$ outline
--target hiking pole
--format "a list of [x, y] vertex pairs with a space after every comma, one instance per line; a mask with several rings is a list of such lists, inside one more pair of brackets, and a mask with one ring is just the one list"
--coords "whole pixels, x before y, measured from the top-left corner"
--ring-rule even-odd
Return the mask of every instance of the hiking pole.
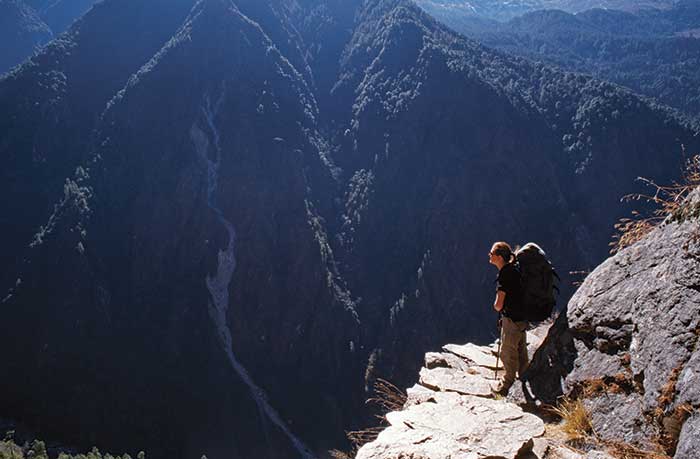
[[497, 360], [495, 370], [495, 375], [494, 379], [498, 381], [497, 373], [498, 375], [498, 369], [500, 357], [500, 353], [502, 340], [502, 331], [500, 314], [499, 313], [499, 318], [497, 324], [497, 326], [499, 333], [498, 347], [497, 354]]

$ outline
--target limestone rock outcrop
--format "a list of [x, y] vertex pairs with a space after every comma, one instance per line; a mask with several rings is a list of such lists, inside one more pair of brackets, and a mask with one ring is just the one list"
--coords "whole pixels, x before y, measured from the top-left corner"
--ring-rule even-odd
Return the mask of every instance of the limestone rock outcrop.
[[541, 420], [532, 414], [525, 413], [516, 405], [502, 401], [462, 394], [447, 392], [435, 392], [423, 403], [411, 406], [405, 410], [391, 413], [387, 416], [390, 426], [381, 433], [376, 441], [363, 447], [358, 454], [358, 459], [381, 458], [385, 459], [406, 457], [419, 458], [447, 458], [476, 459], [488, 457], [493, 458], [514, 458], [520, 453], [533, 448], [533, 438], [544, 434], [544, 426]]
[[[633, 448], [657, 454], [653, 457], [696, 458], [700, 445], [700, 349], [700, 191], [695, 191], [666, 221], [639, 242], [613, 256], [591, 273], [550, 329], [543, 327], [528, 333], [529, 353], [534, 358], [526, 375], [527, 385], [516, 384], [506, 400], [489, 398], [496, 370], [502, 370], [495, 345], [445, 345], [441, 352], [427, 353], [418, 385], [409, 389], [404, 410], [386, 415], [389, 426], [375, 441], [364, 446], [356, 457], [363, 459], [412, 457], [421, 459], [534, 458], [600, 459], [612, 457], [615, 448]], [[532, 407], [558, 403], [562, 396], [581, 400], [592, 426], [591, 443], [585, 452], [577, 451], [545, 434], [545, 425], [539, 417], [524, 412], [515, 402], [528, 402]]]
[[497, 400], [490, 397], [497, 367], [502, 372], [502, 365], [496, 361], [497, 346], [479, 346], [469, 343], [465, 345], [445, 345], [442, 353], [433, 352], [426, 354], [425, 367], [421, 370], [419, 383], [407, 390], [407, 400], [402, 411], [392, 412], [386, 416], [389, 425], [375, 441], [364, 446], [358, 453], [357, 459], [386, 459], [410, 457], [416, 459], [445, 459], [516, 458], [532, 452], [536, 439], [545, 433], [544, 423], [539, 417], [525, 412], [517, 405], [502, 399]]
[[678, 211], [644, 239], [607, 260], [589, 275], [556, 322], [527, 372], [532, 392], [539, 399], [550, 403], [563, 394], [582, 398], [590, 413], [594, 430], [600, 439], [625, 442], [646, 449], [658, 447], [659, 441], [675, 459], [695, 458], [700, 445], [698, 414], [700, 403], [700, 353], [698, 346], [700, 331], [700, 193], [695, 192]]

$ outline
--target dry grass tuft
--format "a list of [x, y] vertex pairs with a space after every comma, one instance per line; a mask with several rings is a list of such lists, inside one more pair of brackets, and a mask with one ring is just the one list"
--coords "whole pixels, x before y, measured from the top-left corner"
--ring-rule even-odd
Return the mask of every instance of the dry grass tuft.
[[589, 379], [577, 383], [570, 393], [570, 398], [590, 398], [605, 393], [628, 394], [635, 392], [639, 392], [639, 389], [631, 376], [624, 373], [619, 373], [613, 376], [607, 376], [600, 378]]
[[607, 382], [602, 378], [597, 378], [584, 381], [581, 384], [579, 389], [582, 397], [589, 398], [599, 394], [606, 393], [609, 391], [609, 386]]
[[688, 404], [681, 405], [671, 409], [675, 400], [676, 384], [683, 368], [679, 366], [670, 373], [668, 380], [662, 389], [658, 401], [658, 408], [648, 415], [649, 422], [654, 422], [659, 428], [660, 436], [649, 440], [649, 444], [643, 448], [621, 441], [604, 440], [597, 435], [593, 427], [590, 415], [583, 403], [584, 399], [597, 397], [605, 393], [631, 393], [640, 391], [639, 383], [628, 374], [622, 373], [612, 376], [582, 381], [573, 388], [568, 398], [564, 398], [558, 406], [549, 410], [561, 420], [557, 428], [565, 437], [568, 445], [579, 445], [582, 449], [603, 448], [615, 459], [671, 459], [675, 453], [679, 435], [684, 423], [694, 412], [694, 408]]
[[332, 459], [353, 459], [355, 456], [355, 454], [349, 453], [344, 452], [339, 450], [331, 450], [327, 452]]
[[378, 378], [374, 383], [374, 396], [367, 400], [366, 404], [377, 406], [380, 412], [377, 416], [381, 422], [380, 426], [366, 428], [359, 430], [347, 432], [346, 436], [352, 445], [352, 451], [348, 453], [336, 450], [328, 451], [334, 459], [343, 459], [355, 457], [358, 450], [364, 445], [375, 440], [378, 436], [385, 428], [387, 423], [386, 418], [386, 414], [393, 411], [399, 411], [403, 409], [407, 399], [406, 393], [393, 384], [383, 379]]
[[[593, 428], [590, 415], [583, 403], [582, 399], [574, 399], [566, 398], [555, 408], [550, 408], [562, 421], [558, 429], [566, 435], [566, 444], [577, 446], [586, 450], [593, 448], [598, 449], [604, 449], [613, 457], [617, 459], [671, 459], [662, 444], [651, 443], [655, 450], [645, 450], [625, 442], [619, 441], [604, 440], [598, 437]], [[596, 380], [600, 389], [608, 386], [601, 380]]]
[[374, 392], [375, 396], [367, 400], [366, 404], [373, 404], [379, 407], [383, 414], [381, 417], [385, 414], [392, 411], [401, 411], [407, 399], [406, 393], [393, 384], [383, 379], [378, 378], [374, 384]]
[[677, 382], [684, 366], [681, 364], [672, 370], [666, 383], [662, 388], [657, 399], [658, 405], [650, 415], [659, 427], [661, 433], [659, 437], [656, 441], [667, 454], [671, 456], [675, 454], [682, 426], [693, 411], [692, 405], [686, 404], [682, 404], [670, 410], [675, 400]]
[[667, 415], [660, 418], [660, 422], [662, 429], [662, 433], [657, 442], [664, 450], [668, 455], [672, 456], [675, 454], [681, 431], [685, 422], [693, 412], [693, 407], [688, 404], [684, 404], [678, 406]]
[[613, 241], [609, 244], [611, 247], [610, 253], [615, 254], [623, 249], [632, 245], [641, 240], [655, 228], [659, 224], [663, 221], [665, 217], [644, 217], [637, 211], [632, 211], [632, 218], [621, 218], [614, 226], [617, 233], [613, 236]]
[[590, 416], [581, 399], [572, 400], [568, 398], [564, 398], [557, 407], [551, 408], [552, 412], [561, 418], [562, 422], [562, 431], [567, 434], [570, 440], [574, 440], [584, 438], [594, 434]]
[[649, 451], [641, 449], [624, 442], [607, 441], [603, 443], [606, 447], [608, 453], [616, 459], [670, 459], [670, 457], [662, 452], [658, 451]]
[[[660, 185], [649, 179], [640, 177], [639, 180], [654, 190], [654, 194], [631, 194], [623, 197], [622, 200], [627, 202], [634, 201], [642, 201], [655, 204], [657, 208], [649, 215], [644, 215], [637, 211], [632, 211], [632, 218], [622, 218], [614, 225], [616, 232], [610, 244], [611, 248], [610, 253], [614, 254], [627, 247], [639, 241], [660, 224], [669, 216], [679, 219], [684, 219], [689, 210], [684, 208], [684, 200], [692, 191], [700, 186], [700, 155], [696, 155], [686, 161], [681, 181], [666, 186]], [[682, 146], [683, 153], [685, 157], [685, 150]]]
[[657, 400], [658, 406], [656, 410], [658, 415], [663, 415], [667, 408], [672, 404], [675, 397], [677, 381], [684, 366], [680, 365], [672, 370], [668, 380], [662, 388], [659, 396]]
[[376, 427], [371, 427], [356, 431], [347, 432], [346, 435], [357, 451], [362, 446], [375, 440], [382, 431], [384, 430], [385, 426], [378, 426]]

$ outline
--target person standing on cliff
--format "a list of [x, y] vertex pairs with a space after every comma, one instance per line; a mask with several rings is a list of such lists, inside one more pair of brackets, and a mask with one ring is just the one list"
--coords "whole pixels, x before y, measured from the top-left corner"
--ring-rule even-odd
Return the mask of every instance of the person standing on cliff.
[[495, 242], [489, 253], [489, 262], [498, 268], [496, 299], [492, 307], [500, 314], [501, 334], [501, 357], [505, 371], [505, 375], [493, 393], [506, 397], [516, 378], [516, 371], [520, 380], [529, 364], [527, 351], [526, 334], [528, 323], [523, 314], [522, 299], [522, 281], [515, 255], [509, 245], [504, 242]]

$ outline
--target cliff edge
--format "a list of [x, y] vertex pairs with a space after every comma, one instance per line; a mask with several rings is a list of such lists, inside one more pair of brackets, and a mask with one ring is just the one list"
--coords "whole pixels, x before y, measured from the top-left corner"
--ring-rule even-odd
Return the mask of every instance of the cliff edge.
[[[700, 445], [700, 353], [697, 348], [700, 330], [700, 190], [695, 190], [678, 210], [642, 240], [612, 256], [591, 273], [551, 327], [537, 328], [527, 335], [533, 362], [526, 374], [528, 385], [511, 392], [507, 400], [489, 397], [497, 363], [495, 346], [446, 345], [440, 353], [427, 353], [418, 384], [408, 390], [404, 410], [387, 414], [388, 426], [376, 440], [361, 447], [357, 459], [392, 458], [432, 459], [527, 458], [696, 458]], [[580, 406], [588, 428], [578, 435], [567, 434], [564, 424], [569, 421], [560, 407], [574, 403]]]

